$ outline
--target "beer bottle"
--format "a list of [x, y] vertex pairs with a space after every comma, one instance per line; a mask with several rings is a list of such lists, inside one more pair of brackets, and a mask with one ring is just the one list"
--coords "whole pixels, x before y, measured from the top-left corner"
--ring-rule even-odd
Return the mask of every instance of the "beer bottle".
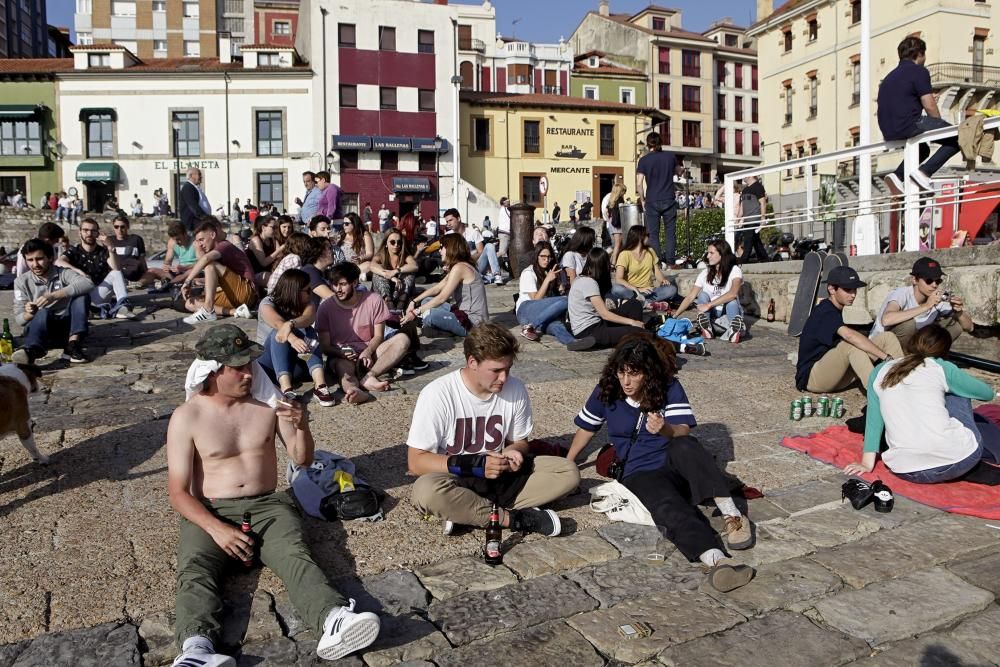
[[[245, 534], [251, 535], [251, 512], [248, 511], [243, 514], [241, 527], [241, 531]], [[244, 559], [243, 563], [245, 567], [252, 567], [253, 563], [253, 556], [249, 559]], [[254, 548], [252, 544], [250, 548]]]
[[9, 320], [5, 318], [3, 324], [2, 334], [0, 334], [0, 363], [11, 363], [12, 361], [14, 339], [10, 331]]
[[502, 536], [502, 532], [498, 505], [494, 501], [491, 512], [489, 524], [486, 529], [485, 558], [486, 565], [498, 565], [502, 564], [503, 558], [501, 550]]
[[775, 322], [775, 302], [773, 298], [771, 298], [769, 303], [766, 315], [766, 320], [769, 322]]

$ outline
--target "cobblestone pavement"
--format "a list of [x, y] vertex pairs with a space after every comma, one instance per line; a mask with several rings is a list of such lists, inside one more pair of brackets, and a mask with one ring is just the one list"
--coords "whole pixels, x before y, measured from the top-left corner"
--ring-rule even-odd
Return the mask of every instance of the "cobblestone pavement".
[[[600, 437], [589, 448], [580, 491], [557, 504], [568, 534], [554, 539], [530, 538], [509, 547], [503, 567], [489, 568], [480, 560], [481, 530], [445, 538], [437, 522], [426, 522], [410, 505], [403, 444], [416, 394], [428, 381], [462, 365], [460, 348], [452, 338], [428, 339], [424, 354], [432, 368], [367, 406], [312, 407], [312, 423], [318, 446], [351, 456], [371, 482], [388, 491], [386, 521], [377, 524], [306, 522], [317, 560], [361, 608], [380, 611], [384, 625], [379, 641], [363, 654], [340, 661], [352, 665], [640, 664], [689, 665], [986, 665], [1000, 662], [1000, 612], [993, 598], [1000, 590], [1000, 533], [979, 520], [950, 515], [897, 497], [895, 510], [886, 516], [840, 504], [839, 472], [779, 445], [782, 436], [820, 430], [832, 421], [816, 417], [800, 423], [788, 421], [793, 343], [776, 327], [759, 323], [752, 338], [737, 347], [712, 341], [708, 358], [684, 357], [681, 375], [700, 424], [695, 432], [729, 473], [764, 491], [766, 498], [750, 501], [749, 514], [757, 523], [757, 546], [735, 556], [759, 568], [756, 581], [725, 596], [707, 588], [701, 571], [672, 551], [663, 566], [647, 565], [644, 557], [657, 543], [652, 529], [611, 524], [588, 509], [589, 489], [601, 481], [592, 468]], [[139, 296], [147, 311], [139, 321], [95, 323], [89, 343], [95, 362], [45, 374], [46, 391], [32, 398], [38, 443], [53, 459], [47, 469], [32, 464], [14, 437], [0, 439], [0, 666], [167, 665], [173, 656], [172, 616], [178, 520], [167, 503], [164, 440], [168, 416], [183, 397], [182, 380], [200, 330], [183, 325], [177, 314]], [[226, 644], [233, 650], [243, 641], [240, 666], [316, 665], [315, 637], [291, 608], [280, 581], [265, 570], [234, 576], [227, 590]], [[568, 353], [548, 338], [540, 344], [526, 342], [514, 372], [528, 384], [536, 412], [536, 437], [569, 442], [573, 418], [592, 388], [606, 353]], [[490, 288], [491, 311], [512, 327], [513, 288]], [[630, 621], [647, 622], [654, 632], [646, 639], [624, 640], [616, 628]], [[857, 391], [846, 396], [849, 413], [857, 415], [864, 401]], [[10, 292], [0, 293], [0, 311], [10, 312]]]

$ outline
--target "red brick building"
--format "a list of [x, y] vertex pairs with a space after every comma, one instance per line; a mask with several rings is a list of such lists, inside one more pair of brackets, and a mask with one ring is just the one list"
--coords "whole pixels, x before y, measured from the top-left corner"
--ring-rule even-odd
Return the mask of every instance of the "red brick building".
[[264, 44], [280, 46], [294, 46], [298, 18], [299, 0], [254, 0], [254, 41], [259, 44]]

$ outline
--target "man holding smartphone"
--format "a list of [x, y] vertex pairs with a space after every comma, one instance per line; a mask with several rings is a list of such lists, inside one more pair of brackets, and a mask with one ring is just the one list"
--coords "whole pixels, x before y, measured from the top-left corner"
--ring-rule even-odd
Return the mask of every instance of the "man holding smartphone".
[[389, 383], [378, 378], [395, 367], [406, 357], [410, 347], [410, 340], [406, 335], [396, 334], [387, 339], [385, 335], [385, 322], [390, 319], [391, 314], [383, 299], [375, 292], [357, 290], [361, 273], [358, 266], [350, 262], [341, 262], [331, 268], [331, 286], [335, 297], [322, 302], [317, 313], [316, 325], [322, 350], [328, 357], [328, 365], [339, 379], [348, 403], [362, 403], [371, 399], [371, 393], [389, 390]]
[[937, 322], [946, 329], [954, 340], [964, 332], [972, 333], [974, 326], [961, 298], [950, 294], [941, 287], [945, 276], [939, 262], [929, 257], [921, 257], [914, 264], [911, 271], [911, 285], [895, 289], [889, 292], [878, 313], [871, 331], [870, 338], [889, 330], [897, 337], [904, 352], [910, 339], [919, 329]]
[[500, 525], [519, 531], [537, 533], [551, 537], [561, 533], [561, 523], [555, 511], [537, 509], [570, 493], [580, 484], [577, 466], [563, 457], [529, 455], [528, 442], [533, 426], [530, 400], [524, 384], [509, 374], [519, 348], [516, 339], [508, 330], [490, 322], [474, 326], [462, 342], [467, 366], [434, 380], [421, 391], [416, 404], [407, 441], [407, 460], [409, 473], [418, 477], [411, 491], [411, 501], [422, 513], [443, 518], [445, 535], [451, 534], [456, 524], [487, 527], [493, 502], [500, 506]]

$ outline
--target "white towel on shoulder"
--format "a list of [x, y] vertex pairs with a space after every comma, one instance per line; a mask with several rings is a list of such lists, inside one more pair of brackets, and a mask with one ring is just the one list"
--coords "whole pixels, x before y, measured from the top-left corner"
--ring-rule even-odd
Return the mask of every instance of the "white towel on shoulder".
[[[210, 374], [221, 369], [223, 365], [216, 361], [195, 359], [188, 370], [185, 382], [186, 400], [189, 400], [203, 389], [203, 384]], [[252, 378], [251, 395], [256, 399], [268, 405], [272, 408], [276, 408], [280, 394], [259, 364], [255, 361], [252, 366]]]

